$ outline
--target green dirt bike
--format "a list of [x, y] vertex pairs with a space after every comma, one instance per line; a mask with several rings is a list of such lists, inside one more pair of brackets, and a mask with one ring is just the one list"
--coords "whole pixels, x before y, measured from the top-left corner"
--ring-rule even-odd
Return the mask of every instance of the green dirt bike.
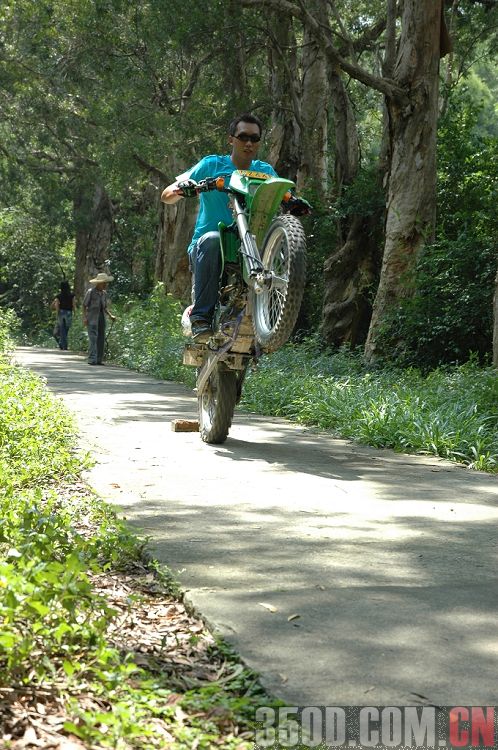
[[[306, 240], [302, 224], [295, 215], [279, 212], [281, 208], [301, 214], [310, 212], [309, 204], [291, 193], [294, 182], [256, 172], [238, 170], [226, 177], [209, 178], [194, 185], [196, 192], [219, 190], [229, 194], [234, 221], [231, 225], [219, 224], [222, 265], [219, 298], [213, 324], [213, 333], [207, 343], [188, 342], [185, 347], [183, 362], [198, 368], [197, 387], [200, 436], [205, 443], [222, 444], [227, 438], [236, 405], [240, 399], [244, 380], [249, 364], [255, 363], [261, 354], [273, 352], [286, 343], [294, 328], [300, 308], [305, 284], [306, 264]], [[188, 326], [184, 312], [183, 326], [187, 334]]]

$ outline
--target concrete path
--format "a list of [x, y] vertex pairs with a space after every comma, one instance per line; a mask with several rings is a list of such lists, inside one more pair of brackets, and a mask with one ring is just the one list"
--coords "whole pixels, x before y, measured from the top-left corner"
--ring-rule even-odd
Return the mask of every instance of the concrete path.
[[98, 461], [88, 480], [104, 498], [120, 507], [129, 521], [150, 536], [154, 554], [172, 568], [195, 605], [261, 675], [265, 684], [277, 695], [295, 705], [396, 705], [422, 703], [441, 705], [496, 704], [498, 665], [498, 609], [497, 564], [498, 478], [429, 458], [405, 456], [360, 446], [279, 420], [237, 413], [229, 438], [223, 446], [206, 446], [196, 434], [174, 434], [169, 424], [173, 418], [197, 416], [194, 394], [182, 386], [114, 367], [89, 367], [82, 357], [69, 353], [24, 348], [17, 351], [17, 361], [46, 377], [49, 385], [77, 415], [83, 442], [94, 450]]

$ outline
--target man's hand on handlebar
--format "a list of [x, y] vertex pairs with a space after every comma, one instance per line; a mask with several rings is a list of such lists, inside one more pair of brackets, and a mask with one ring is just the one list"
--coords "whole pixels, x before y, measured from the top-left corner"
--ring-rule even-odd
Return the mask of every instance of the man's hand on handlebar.
[[201, 180], [198, 182], [190, 179], [177, 183], [178, 194], [187, 197], [196, 197], [199, 193], [214, 190], [223, 190], [225, 183], [224, 177], [214, 177]]
[[199, 189], [198, 183], [193, 180], [189, 179], [177, 183], [177, 190], [178, 194], [184, 197], [197, 197]]
[[290, 198], [284, 200], [282, 204], [285, 212], [289, 213], [295, 216], [303, 216], [311, 214], [312, 208], [311, 204], [309, 202], [302, 198], [297, 197], [291, 194]]

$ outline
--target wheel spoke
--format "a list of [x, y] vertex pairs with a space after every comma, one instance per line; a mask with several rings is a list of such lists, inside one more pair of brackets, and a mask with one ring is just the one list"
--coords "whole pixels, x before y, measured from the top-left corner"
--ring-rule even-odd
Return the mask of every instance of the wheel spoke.
[[288, 276], [280, 276], [274, 273], [272, 277], [271, 290], [277, 290], [286, 289], [288, 284]]
[[264, 269], [271, 274], [271, 285], [262, 293], [254, 296], [254, 326], [257, 339], [265, 351], [274, 351], [286, 341], [292, 331], [301, 302], [305, 278], [305, 236], [299, 221], [293, 217], [284, 216], [274, 220], [263, 245], [262, 258]]

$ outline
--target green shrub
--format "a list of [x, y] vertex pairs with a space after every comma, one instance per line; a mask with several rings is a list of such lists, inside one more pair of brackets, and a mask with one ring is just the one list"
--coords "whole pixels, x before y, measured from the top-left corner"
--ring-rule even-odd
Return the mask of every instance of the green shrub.
[[47, 329], [53, 317], [49, 304], [58, 292], [62, 274], [65, 272], [69, 279], [72, 274], [74, 247], [68, 239], [64, 227], [54, 217], [40, 216], [21, 208], [0, 208], [0, 290], [2, 294], [2, 304], [12, 307], [19, 317], [24, 332], [31, 334]]
[[479, 113], [464, 96], [456, 94], [450, 102], [449, 110], [440, 123], [438, 157], [438, 214], [436, 242], [427, 246], [418, 264], [415, 296], [407, 301], [395, 315], [386, 335], [399, 341], [398, 350], [392, 354], [402, 363], [433, 368], [441, 363], [464, 362], [476, 352], [483, 363], [490, 353], [492, 338], [492, 301], [496, 268], [498, 225], [498, 139], [482, 133], [477, 127]]
[[361, 355], [343, 350], [336, 355], [316, 354], [316, 343], [300, 346], [288, 346], [269, 358], [264, 359], [256, 372], [249, 375], [246, 381], [242, 404], [246, 409], [290, 418], [305, 424], [333, 430], [342, 436], [377, 447], [388, 447], [400, 451], [432, 454], [465, 463], [472, 468], [495, 472], [498, 468], [498, 379], [496, 370], [481, 368], [473, 361], [459, 367], [437, 369], [426, 375], [415, 369], [388, 369], [369, 371], [362, 365]]
[[183, 308], [171, 295], [165, 295], [163, 284], [157, 284], [151, 295], [145, 300], [137, 300], [129, 303], [114, 306], [113, 310], [118, 318], [108, 336], [109, 357], [118, 363], [135, 370], [146, 372], [167, 380], [176, 380], [190, 384], [194, 382], [193, 370], [182, 365], [182, 355], [185, 339], [182, 334], [180, 322]]
[[5, 487], [12, 483], [15, 486], [32, 485], [40, 481], [73, 473], [78, 469], [79, 463], [75, 457], [68, 441], [68, 436], [74, 435], [74, 422], [61, 403], [52, 398], [39, 379], [28, 371], [12, 367], [0, 360], [0, 485]]
[[12, 309], [0, 309], [0, 356], [6, 354], [11, 351], [14, 346], [14, 340], [19, 328], [19, 320]]

